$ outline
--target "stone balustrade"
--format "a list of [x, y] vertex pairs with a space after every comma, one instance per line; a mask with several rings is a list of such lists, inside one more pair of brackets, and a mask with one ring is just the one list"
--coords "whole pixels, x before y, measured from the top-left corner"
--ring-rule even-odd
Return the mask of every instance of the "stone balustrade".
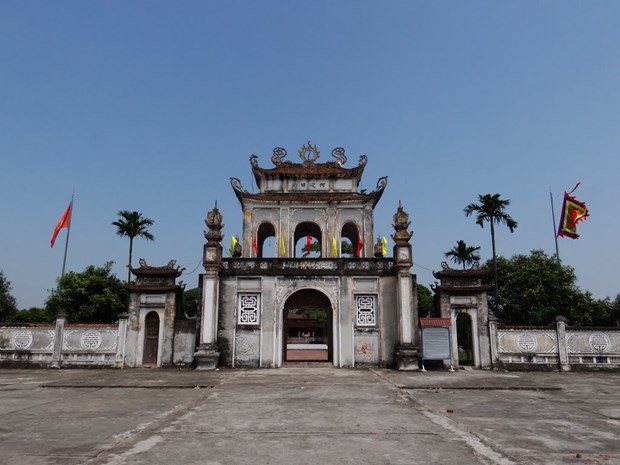
[[[495, 320], [489, 321], [490, 350], [494, 369], [521, 370], [577, 370], [620, 369], [620, 328], [569, 328], [561, 317], [554, 326], [542, 327], [501, 325]], [[127, 327], [127, 316], [122, 314], [116, 324], [69, 324], [64, 316], [59, 316], [55, 324], [26, 324], [0, 325], [0, 367], [99, 367], [122, 368], [124, 364]]]
[[24, 366], [33, 367], [122, 367], [125, 349], [124, 344], [127, 327], [127, 317], [123, 315], [116, 324], [88, 324], [76, 325], [68, 324], [65, 317], [61, 315], [57, 319], [55, 324], [20, 324], [0, 326], [0, 367], [20, 367]]
[[500, 325], [495, 321], [489, 321], [493, 367], [514, 370], [558, 369], [564, 371], [579, 369], [620, 369], [620, 328], [569, 328], [560, 316], [555, 326], [545, 327], [511, 326]]

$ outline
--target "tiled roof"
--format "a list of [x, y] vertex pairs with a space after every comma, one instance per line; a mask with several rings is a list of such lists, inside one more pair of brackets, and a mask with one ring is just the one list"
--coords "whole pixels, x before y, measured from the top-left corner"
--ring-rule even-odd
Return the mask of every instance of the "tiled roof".
[[261, 176], [272, 177], [294, 177], [298, 176], [311, 177], [315, 177], [319, 176], [323, 177], [344, 178], [353, 178], [360, 179], [364, 170], [364, 165], [351, 168], [345, 168], [334, 162], [310, 164], [304, 164], [285, 162], [271, 169], [267, 169], [257, 166], [252, 167], [257, 183], [260, 183]]
[[420, 327], [451, 327], [451, 318], [446, 318], [428, 317], [426, 318], [419, 318]]

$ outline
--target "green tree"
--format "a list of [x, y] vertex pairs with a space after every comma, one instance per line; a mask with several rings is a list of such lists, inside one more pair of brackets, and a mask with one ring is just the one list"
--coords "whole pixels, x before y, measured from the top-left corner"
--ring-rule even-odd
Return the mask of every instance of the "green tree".
[[192, 318], [198, 315], [200, 307], [199, 297], [200, 295], [200, 288], [195, 288], [184, 291], [183, 296], [183, 307], [185, 316]]
[[481, 247], [472, 247], [468, 246], [463, 240], [458, 240], [456, 245], [449, 251], [444, 254], [446, 258], [450, 258], [453, 262], [458, 264], [462, 264], [464, 271], [467, 265], [472, 265], [480, 260], [480, 255], [476, 253]]
[[16, 299], [11, 294], [12, 285], [5, 276], [2, 270], [0, 272], [0, 322], [11, 322], [13, 319], [17, 312], [17, 308]]
[[302, 258], [307, 258], [313, 253], [321, 254], [321, 246], [320, 242], [316, 241], [312, 243], [311, 243], [309, 247], [305, 244], [303, 245], [302, 254]]
[[127, 282], [130, 282], [133, 245], [134, 238], [139, 237], [152, 241], [154, 240], [154, 236], [147, 229], [154, 224], [154, 221], [143, 216], [141, 212], [134, 211], [123, 210], [118, 212], [119, 219], [111, 224], [117, 227], [116, 233], [121, 237], [129, 237], [129, 250], [128, 273]]
[[[589, 292], [582, 292], [576, 284], [576, 276], [573, 268], [559, 263], [554, 256], [550, 256], [541, 250], [532, 250], [529, 255], [516, 255], [509, 259], [497, 257], [497, 263], [499, 282], [499, 292], [502, 297], [500, 306], [491, 295], [489, 306], [503, 323], [517, 325], [551, 325], [557, 316], [565, 316], [571, 325], [609, 325], [614, 323], [612, 302], [594, 300]], [[483, 266], [487, 269], [489, 281], [494, 274], [492, 262], [488, 262]]]
[[613, 325], [620, 326], [620, 295], [619, 293], [611, 304], [611, 316], [613, 321]]
[[18, 311], [13, 319], [13, 322], [18, 323], [51, 323], [55, 321], [56, 315], [50, 312], [45, 308], [32, 307], [26, 310], [22, 310]]
[[128, 297], [128, 293], [119, 279], [111, 273], [112, 261], [106, 263], [103, 267], [89, 266], [82, 272], [68, 272], [58, 279], [57, 290], [46, 300], [46, 310], [53, 315], [64, 313], [71, 323], [111, 323], [117, 320], [118, 314], [125, 311]]
[[421, 284], [417, 284], [418, 310], [418, 316], [423, 317], [432, 316], [434, 312], [434, 299], [432, 291], [427, 287]]
[[354, 252], [352, 243], [350, 241], [346, 240], [342, 240], [341, 243], [341, 247], [340, 252], [342, 256], [346, 255], [352, 257], [354, 256]]
[[519, 224], [510, 215], [505, 212], [505, 208], [510, 204], [510, 200], [500, 198], [500, 194], [486, 194], [478, 196], [479, 204], [471, 203], [463, 209], [467, 217], [475, 213], [476, 217], [476, 222], [482, 229], [487, 221], [490, 225], [492, 245], [492, 255], [493, 259], [495, 292], [496, 296], [498, 292], [497, 257], [496, 253], [495, 232], [495, 224], [505, 224], [509, 229], [512, 234]]

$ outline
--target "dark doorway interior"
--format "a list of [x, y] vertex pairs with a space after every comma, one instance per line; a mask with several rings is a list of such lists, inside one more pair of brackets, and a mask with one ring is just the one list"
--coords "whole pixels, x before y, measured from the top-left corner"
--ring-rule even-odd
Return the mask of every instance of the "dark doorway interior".
[[332, 310], [330, 301], [324, 294], [315, 290], [303, 290], [295, 293], [287, 300], [284, 310], [284, 330], [285, 340], [283, 345], [284, 361], [305, 361], [332, 361]]
[[457, 317], [457, 333], [458, 355], [458, 359], [459, 365], [474, 365], [473, 337], [472, 330], [472, 323], [470, 315], [466, 313], [459, 313]]
[[145, 333], [143, 357], [143, 365], [156, 365], [158, 352], [159, 334], [160, 321], [159, 316], [156, 312], [150, 312], [145, 319]]

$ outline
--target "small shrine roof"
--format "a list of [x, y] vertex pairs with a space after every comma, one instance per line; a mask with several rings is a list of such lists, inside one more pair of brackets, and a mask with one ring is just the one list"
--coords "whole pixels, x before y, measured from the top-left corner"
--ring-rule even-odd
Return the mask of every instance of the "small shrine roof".
[[174, 265], [176, 265], [176, 260], [171, 260], [167, 265], [159, 267], [153, 266], [148, 265], [144, 259], [139, 259], [140, 267], [138, 268], [131, 267], [131, 271], [134, 275], [138, 277], [143, 276], [152, 276], [173, 277], [177, 277], [181, 275], [184, 269]]
[[433, 276], [437, 278], [480, 278], [486, 276], [486, 270], [481, 269], [476, 263], [473, 268], [463, 270], [450, 268], [446, 262], [441, 262], [442, 270], [437, 272], [433, 271]]
[[149, 266], [144, 259], [139, 259], [140, 268], [130, 268], [131, 272], [137, 277], [136, 281], [125, 284], [124, 287], [131, 291], [138, 290], [142, 292], [163, 292], [183, 289], [185, 285], [176, 284], [175, 279], [181, 275], [184, 269], [176, 266], [176, 260], [171, 260], [167, 265], [159, 267]]
[[420, 327], [451, 327], [451, 319], [449, 318], [427, 317], [419, 318]]

